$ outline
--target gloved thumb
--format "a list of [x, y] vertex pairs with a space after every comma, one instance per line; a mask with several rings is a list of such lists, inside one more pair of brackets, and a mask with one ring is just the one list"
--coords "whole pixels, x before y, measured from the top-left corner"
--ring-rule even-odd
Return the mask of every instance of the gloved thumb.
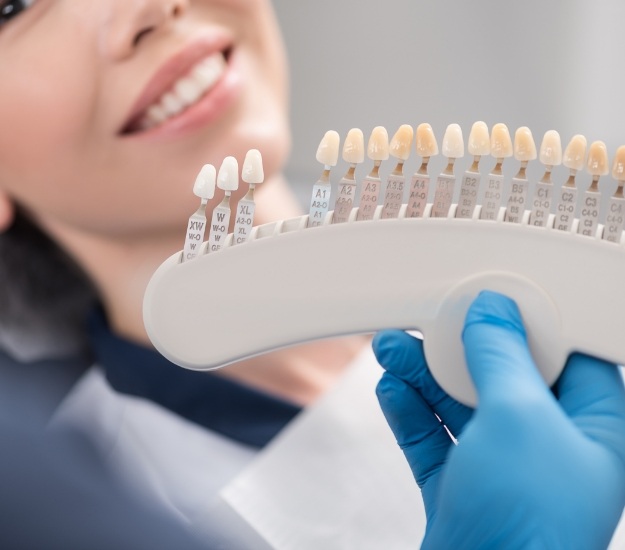
[[474, 300], [467, 313], [462, 337], [464, 345], [467, 365], [478, 395], [479, 404], [483, 405], [493, 399], [505, 400], [517, 397], [523, 399], [539, 393], [548, 393], [547, 388], [534, 363], [527, 342], [527, 336], [519, 309], [514, 301], [500, 294], [485, 290]]

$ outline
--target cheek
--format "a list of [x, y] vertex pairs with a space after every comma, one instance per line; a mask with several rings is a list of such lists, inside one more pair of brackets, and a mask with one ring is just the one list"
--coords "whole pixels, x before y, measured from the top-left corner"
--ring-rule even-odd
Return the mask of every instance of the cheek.
[[86, 141], [94, 93], [93, 86], [94, 78], [79, 69], [87, 65], [75, 61], [56, 46], [50, 51], [59, 53], [44, 56], [45, 46], [40, 43], [36, 51], [21, 49], [18, 55], [5, 55], [5, 61], [0, 68], [0, 121], [0, 181], [10, 194], [27, 203], [48, 197], [55, 191], [49, 184], [57, 179], [58, 169], [81, 157], [81, 147]]

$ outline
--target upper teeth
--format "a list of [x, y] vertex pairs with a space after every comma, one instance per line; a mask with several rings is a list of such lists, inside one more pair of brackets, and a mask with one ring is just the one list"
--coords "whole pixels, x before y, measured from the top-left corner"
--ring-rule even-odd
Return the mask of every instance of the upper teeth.
[[198, 63], [187, 75], [175, 82], [172, 88], [147, 109], [139, 125], [143, 129], [147, 129], [162, 123], [195, 103], [213, 87], [223, 74], [226, 64], [223, 53], [216, 53]]

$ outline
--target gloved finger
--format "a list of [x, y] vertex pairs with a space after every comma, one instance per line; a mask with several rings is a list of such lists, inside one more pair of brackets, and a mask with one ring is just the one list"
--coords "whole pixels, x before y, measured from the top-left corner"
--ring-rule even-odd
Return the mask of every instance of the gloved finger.
[[474, 300], [467, 313], [462, 337], [464, 345], [467, 365], [476, 388], [480, 405], [486, 404], [489, 400], [496, 399], [499, 403], [503, 399], [517, 398], [522, 401], [528, 397], [536, 398], [541, 394], [551, 399], [550, 393], [536, 368], [527, 344], [526, 333], [519, 309], [514, 301], [500, 294], [485, 290]]
[[439, 472], [444, 464], [448, 453], [453, 443], [445, 429], [418, 391], [394, 375], [386, 372], [377, 385], [376, 392], [381, 408], [390, 427], [411, 468], [417, 482], [421, 490], [428, 516], [434, 511]]
[[610, 445], [625, 460], [625, 396], [625, 389], [619, 368], [613, 364], [581, 354], [574, 354], [569, 357], [565, 369], [556, 383], [555, 391], [562, 408], [573, 421], [585, 434], [602, 443]]
[[422, 341], [402, 331], [396, 330], [384, 330], [375, 335], [373, 342], [373, 349], [379, 363], [384, 367], [386, 371], [393, 374], [417, 390], [432, 410], [438, 415], [454, 436], [458, 437], [467, 422], [470, 418], [473, 411], [460, 403], [445, 393], [434, 379], [426, 363]]

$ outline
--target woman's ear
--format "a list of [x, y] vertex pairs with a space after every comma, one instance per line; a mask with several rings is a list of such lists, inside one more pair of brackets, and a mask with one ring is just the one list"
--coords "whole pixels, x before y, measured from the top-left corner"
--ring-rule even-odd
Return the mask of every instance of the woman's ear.
[[9, 229], [14, 221], [15, 215], [15, 206], [7, 194], [0, 190], [0, 233], [2, 233]]

